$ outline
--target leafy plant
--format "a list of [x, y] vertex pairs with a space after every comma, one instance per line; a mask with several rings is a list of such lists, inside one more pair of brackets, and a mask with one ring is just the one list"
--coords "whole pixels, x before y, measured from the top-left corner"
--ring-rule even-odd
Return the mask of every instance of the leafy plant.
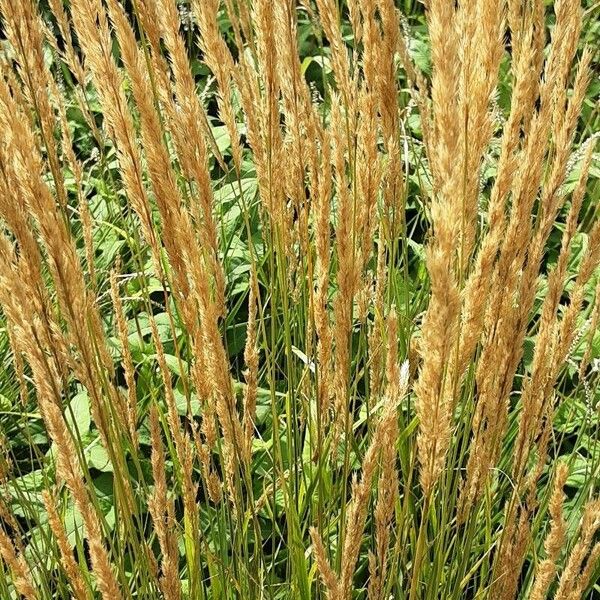
[[0, 0], [4, 36], [0, 85], [0, 421], [2, 428], [0, 499], [0, 597], [103, 599], [355, 598], [531, 600], [593, 598], [600, 592], [598, 386], [600, 351], [600, 221], [598, 217], [598, 83], [590, 76], [597, 66], [598, 3], [490, 1], [296, 0], [69, 0]]

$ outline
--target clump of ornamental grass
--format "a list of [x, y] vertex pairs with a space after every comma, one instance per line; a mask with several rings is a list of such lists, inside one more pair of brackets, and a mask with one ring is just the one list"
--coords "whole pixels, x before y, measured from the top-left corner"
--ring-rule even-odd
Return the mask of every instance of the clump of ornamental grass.
[[331, 600], [461, 598], [576, 600], [598, 594], [600, 543], [597, 332], [600, 316], [600, 231], [595, 135], [580, 125], [596, 59], [581, 40], [589, 15], [577, 0], [425, 1], [427, 61], [417, 60], [412, 25], [391, 0], [195, 0], [181, 5], [172, 0], [47, 0], [0, 0], [4, 36], [0, 85], [0, 301], [4, 360], [0, 498], [1, 598], [134, 599], [327, 598]]

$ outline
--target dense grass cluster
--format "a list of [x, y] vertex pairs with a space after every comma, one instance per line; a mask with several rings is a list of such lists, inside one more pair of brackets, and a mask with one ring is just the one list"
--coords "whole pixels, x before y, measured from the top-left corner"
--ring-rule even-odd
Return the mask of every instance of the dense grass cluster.
[[566, 600], [600, 597], [600, 247], [597, 56], [599, 3], [576, 0], [427, 0], [421, 4], [383, 0], [0, 0], [2, 32], [0, 111], [0, 591], [1, 600], [265, 599]]

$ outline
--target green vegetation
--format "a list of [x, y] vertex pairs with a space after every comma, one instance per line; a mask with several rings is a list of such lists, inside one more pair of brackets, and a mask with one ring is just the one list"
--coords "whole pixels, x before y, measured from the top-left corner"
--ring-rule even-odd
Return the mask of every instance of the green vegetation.
[[2, 30], [0, 110], [0, 599], [242, 599], [571, 600], [600, 597], [600, 156], [597, 151], [600, 128], [600, 3], [589, 0], [525, 1], [297, 0], [0, 0]]

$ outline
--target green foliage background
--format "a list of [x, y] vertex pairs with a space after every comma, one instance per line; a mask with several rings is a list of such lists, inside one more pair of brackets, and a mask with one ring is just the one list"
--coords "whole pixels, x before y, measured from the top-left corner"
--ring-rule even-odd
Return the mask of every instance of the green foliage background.
[[[120, 260], [130, 346], [137, 369], [138, 403], [142, 410], [161, 393], [155, 351], [151, 342], [148, 310], [154, 314], [176, 385], [175, 391], [182, 416], [187, 412], [187, 400], [175, 351], [176, 343], [184, 359], [190, 352], [184, 330], [175, 339], [171, 336], [162, 285], [153, 277], [150, 258], [123, 197], [114, 147], [91, 131], [73, 99], [73, 80], [56, 55], [48, 49], [47, 60], [69, 98], [68, 116], [76, 146], [76, 154], [85, 167], [85, 192], [94, 221], [94, 280], [107, 331], [116, 331], [109, 293], [109, 273]], [[25, 552], [39, 566], [38, 578], [49, 582], [48, 593], [57, 598], [66, 597], [66, 582], [53, 569], [54, 559], [46, 550], [52, 548], [40, 493], [49, 483], [52, 448], [32, 393], [23, 407], [7, 335], [0, 317], [0, 427], [7, 478], [2, 485], [2, 494], [28, 542]], [[211, 167], [227, 282], [228, 314], [222, 325], [234, 378], [241, 383], [246, 329], [250, 238], [262, 261], [258, 277], [263, 293], [282, 299], [294, 282], [270, 279], [267, 248], [263, 246], [257, 202], [256, 174], [251, 161], [245, 160], [240, 183], [212, 158]], [[600, 331], [596, 333], [593, 354], [595, 370], [583, 395], [575, 374], [584, 348], [575, 349], [569, 369], [558, 389], [564, 400], [556, 421], [554, 451], [568, 460], [572, 467], [566, 491], [576, 500], [568, 504], [569, 514], [579, 509], [584, 495], [574, 493], [583, 486], [598, 490], [600, 461], [599, 410]], [[406, 143], [410, 150], [407, 277], [397, 277], [390, 292], [403, 313], [414, 317], [401, 324], [401, 346], [406, 350], [417, 319], [427, 304], [428, 283], [423, 261], [423, 245], [426, 239], [427, 215], [422, 201], [428, 190], [428, 175], [424, 162], [419, 118], [405, 93]], [[275, 344], [263, 353], [263, 369], [273, 360], [279, 370], [277, 389], [259, 389], [253, 483], [258, 498], [273, 477], [273, 396], [284, 414], [287, 402], [309, 402], [298, 386], [308, 364], [299, 346], [292, 348], [297, 361], [291, 364], [280, 358], [286, 344], [286, 326], [294, 327], [295, 340], [299, 340], [306, 315], [295, 313], [292, 326], [283, 312], [262, 315], [264, 327]], [[311, 519], [307, 518], [314, 483], [299, 473], [296, 492], [308, 500], [299, 503], [307, 512], [295, 516], [296, 531], [285, 530], [292, 524], [281, 494], [268, 501], [261, 523], [262, 553], [269, 566], [267, 598], [304, 597], [300, 583], [289, 591], [289, 560], [304, 563], [307, 582], [316, 580], [302, 548], [298, 556], [290, 558], [290, 537], [302, 545]], [[83, 388], [74, 387], [68, 408], [69, 418], [77, 431], [108, 531], [115, 529], [113, 472], [90, 417], [89, 400]], [[185, 1], [180, 3], [182, 20], [199, 92], [211, 118], [215, 145], [228, 162], [230, 142], [224, 127], [217, 122], [214, 82], [203, 65], [195, 40], [196, 28]], [[305, 11], [299, 11], [299, 45], [304, 73], [328, 111], [328, 48], [317, 38]], [[410, 0], [398, 0], [412, 57], [426, 75], [430, 69], [423, 3]], [[578, 143], [600, 132], [600, 54], [597, 50], [594, 59], [595, 76], [589, 89], [578, 131]], [[572, 268], [586, 244], [585, 223], [590, 223], [600, 197], [600, 157], [596, 153], [583, 212], [583, 233], [578, 234]], [[585, 0], [586, 18], [582, 43], [600, 49], [600, 1]], [[144, 462], [129, 467], [140, 494], [144, 494], [150, 479], [148, 428], [145, 422], [140, 432]], [[206, 538], [228, 535], [229, 516], [207, 505], [204, 524]], [[63, 515], [70, 541], [83, 551], [82, 521], [71, 504]], [[85, 263], [83, 237], [72, 176], [65, 181], [71, 186], [72, 224]], [[499, 118], [508, 111], [510, 84], [505, 69], [497, 97]], [[556, 223], [551, 246], [545, 258], [547, 268], [556, 260], [565, 214]], [[91, 86], [86, 91], [98, 125], [102, 125], [103, 113]], [[5, 573], [0, 571], [0, 599], [14, 598]], [[355, 331], [356, 363], [360, 362], [364, 331]], [[115, 334], [110, 339], [116, 365], [120, 365], [120, 344]], [[494, 176], [494, 160], [488, 160], [483, 171], [484, 184]], [[580, 166], [576, 155], [567, 185], [574, 186]], [[333, 499], [341, 494], [340, 482], [328, 481]], [[222, 556], [222, 565], [213, 569], [236, 567], [233, 557]], [[357, 467], [364, 448], [353, 448], [352, 455]], [[225, 590], [211, 589], [212, 598], [228, 597]], [[224, 17], [220, 29], [230, 35], [230, 25]], [[356, 579], [366, 580], [364, 560]], [[600, 597], [600, 586], [597, 582], [589, 597]], [[284, 450], [289, 442], [283, 429], [280, 442]], [[552, 10], [548, 10], [548, 29], [553, 27]], [[524, 356], [524, 367], [531, 358], [531, 346]], [[361, 412], [357, 428], [369, 417]], [[199, 412], [199, 404], [192, 396], [192, 409]], [[414, 421], [407, 424], [407, 432], [416, 427]], [[245, 216], [249, 216], [250, 232], [246, 229]], [[47, 21], [52, 28], [52, 17], [47, 10]], [[296, 451], [303, 452], [301, 443], [294, 445]], [[131, 19], [135, 23], [135, 11], [130, 7]], [[215, 571], [213, 585], [221, 579]], [[267, 379], [262, 371], [259, 380]]]

